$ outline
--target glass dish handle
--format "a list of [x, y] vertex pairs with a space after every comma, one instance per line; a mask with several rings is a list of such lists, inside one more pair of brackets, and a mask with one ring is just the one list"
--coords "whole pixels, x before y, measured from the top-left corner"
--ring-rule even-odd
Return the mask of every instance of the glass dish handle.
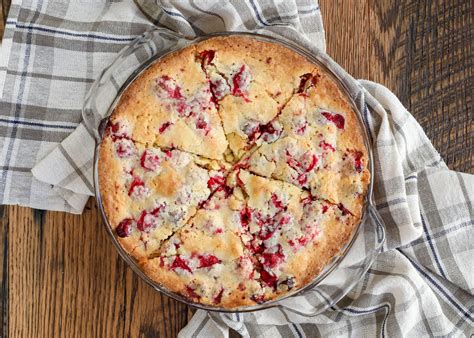
[[[372, 264], [377, 255], [380, 253], [385, 242], [385, 228], [380, 216], [374, 206], [370, 204], [368, 207], [364, 222], [362, 223], [355, 243], [348, 249], [349, 251], [341, 261], [338, 268], [332, 271], [319, 283], [313, 287], [307, 289], [300, 295], [288, 298], [280, 302], [277, 306], [281, 309], [300, 316], [311, 317], [316, 315], [331, 307], [343, 298], [360, 280], [365, 274]], [[356, 251], [364, 246], [365, 249], [363, 259], [355, 263], [351, 261], [351, 255]], [[313, 303], [316, 298], [321, 301], [317, 304], [310, 304], [306, 301], [297, 300], [309, 293], [313, 293], [311, 297]], [[356, 243], [358, 240], [363, 242]]]
[[[111, 64], [103, 69], [98, 77], [94, 82], [86, 95], [83, 107], [82, 114], [84, 125], [97, 142], [99, 142], [101, 138], [101, 123], [109, 116], [102, 116], [97, 112], [101, 110], [96, 109], [97, 103], [98, 105], [96, 92], [104, 89], [105, 85], [110, 83], [115, 70], [121, 66], [130, 56], [134, 56], [137, 50], [150, 43], [155, 36], [162, 34], [168, 39], [175, 39], [176, 41], [184, 39], [185, 37], [168, 29], [159, 27], [152, 28], [136, 38], [131, 44], [121, 50]], [[155, 53], [151, 53], [151, 56]]]

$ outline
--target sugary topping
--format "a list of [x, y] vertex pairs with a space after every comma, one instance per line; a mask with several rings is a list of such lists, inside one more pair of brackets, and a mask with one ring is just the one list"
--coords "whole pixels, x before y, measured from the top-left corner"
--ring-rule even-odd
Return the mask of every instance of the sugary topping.
[[159, 98], [163, 99], [167, 99], [180, 100], [184, 98], [181, 92], [181, 89], [174, 79], [169, 76], [165, 75], [156, 80], [156, 93]]
[[118, 157], [123, 158], [128, 158], [132, 156], [135, 152], [135, 146], [133, 142], [131, 140], [127, 139], [117, 139], [115, 143], [115, 151]]

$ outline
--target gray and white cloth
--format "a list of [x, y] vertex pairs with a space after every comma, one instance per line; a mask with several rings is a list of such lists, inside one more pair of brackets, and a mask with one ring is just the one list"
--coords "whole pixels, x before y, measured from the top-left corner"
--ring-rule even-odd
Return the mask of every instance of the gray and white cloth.
[[[2, 204], [19, 204], [36, 208], [80, 213], [92, 192], [93, 141], [81, 121], [81, 110], [86, 93], [103, 68], [110, 64], [118, 52], [138, 35], [155, 25], [164, 26], [188, 36], [200, 35], [208, 32], [261, 30], [288, 38], [322, 56], [344, 80], [363, 112], [363, 119], [370, 131], [375, 154], [375, 202], [387, 228], [387, 240], [384, 249], [365, 276], [345, 298], [317, 316], [303, 316], [277, 309], [235, 314], [211, 314], [198, 310], [180, 336], [228, 337], [230, 327], [244, 336], [267, 337], [362, 336], [468, 336], [474, 333], [474, 226], [474, 176], [449, 170], [416, 121], [388, 89], [369, 81], [356, 81], [324, 54], [325, 44], [322, 21], [318, 5], [314, 0], [300, 1], [273, 0], [223, 1], [216, 0], [181, 2], [150, 0], [122, 1], [13, 0], [0, 53], [0, 129], [1, 165], [0, 192]], [[311, 296], [304, 300], [311, 303]]]

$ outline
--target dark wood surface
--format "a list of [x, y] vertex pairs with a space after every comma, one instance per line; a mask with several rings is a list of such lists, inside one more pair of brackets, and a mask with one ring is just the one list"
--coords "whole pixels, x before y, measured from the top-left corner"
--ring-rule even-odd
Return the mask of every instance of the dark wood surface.
[[[91, 200], [81, 217], [57, 212], [47, 212], [16, 206], [0, 207], [0, 261], [1, 335], [15, 337], [174, 337], [193, 315], [188, 308], [154, 291], [132, 273], [117, 255], [103, 228], [95, 202]], [[368, 79], [382, 83], [395, 92], [420, 123], [451, 169], [473, 173], [473, 139], [474, 132], [472, 104], [473, 80], [473, 1], [434, 1], [320, 0], [325, 23], [329, 54], [355, 77]], [[2, 0], [1, 34], [9, 4], [9, 0]]]

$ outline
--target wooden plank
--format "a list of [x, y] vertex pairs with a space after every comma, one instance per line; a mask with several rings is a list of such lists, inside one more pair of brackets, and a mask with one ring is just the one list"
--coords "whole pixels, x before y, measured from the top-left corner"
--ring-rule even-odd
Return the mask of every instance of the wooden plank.
[[7, 14], [8, 14], [11, 2], [11, 0], [1, 0], [0, 22], [0, 38], [3, 37], [3, 36], [5, 25], [7, 18]]
[[329, 54], [350, 73], [357, 78], [363, 78], [381, 83], [393, 91], [419, 122], [434, 145], [451, 169], [474, 173], [474, 119], [472, 107], [473, 79], [473, 25], [474, 1], [451, 0], [419, 1], [413, 0], [391, 1], [360, 1], [352, 0], [340, 1], [320, 0], [324, 20]]
[[0, 306], [0, 333], [1, 337], [8, 337], [8, 304], [9, 296], [8, 294], [9, 290], [8, 285], [9, 281], [8, 274], [8, 246], [9, 214], [9, 208], [5, 206], [0, 206], [0, 260], [1, 264], [0, 275], [0, 298], [1, 302]]
[[33, 211], [29, 208], [9, 207], [9, 223], [16, 225], [9, 227], [8, 236], [13, 240], [9, 242], [8, 256], [9, 296], [9, 336], [72, 337], [152, 336], [173, 337], [188, 320], [187, 307], [153, 290], [132, 273], [120, 258], [107, 236], [95, 203], [91, 200], [82, 216], [70, 215], [64, 213]]

